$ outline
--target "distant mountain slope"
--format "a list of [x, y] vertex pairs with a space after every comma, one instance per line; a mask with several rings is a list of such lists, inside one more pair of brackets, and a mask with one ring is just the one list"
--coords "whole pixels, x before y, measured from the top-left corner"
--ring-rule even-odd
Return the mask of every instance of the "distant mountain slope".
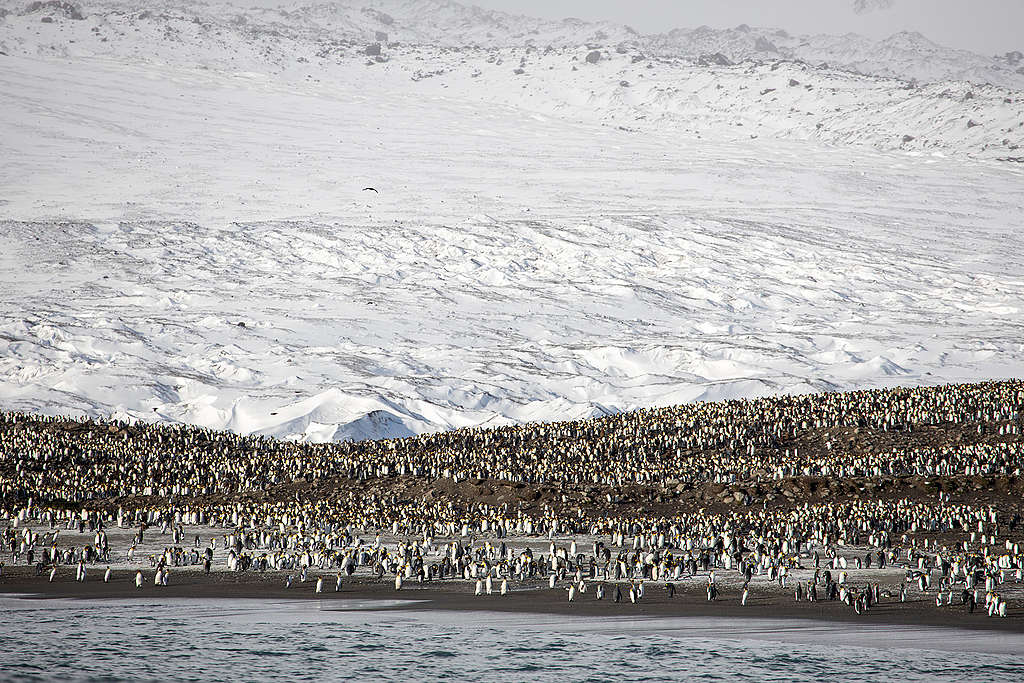
[[1024, 65], [1018, 52], [994, 58], [941, 46], [916, 33], [898, 33], [880, 42], [856, 35], [791, 35], [780, 29], [740, 26], [732, 29], [680, 28], [664, 34], [641, 35], [629, 27], [609, 22], [588, 22], [575, 19], [553, 21], [492, 11], [447, 0], [360, 0], [309, 4], [285, 0], [278, 7], [269, 2], [255, 8], [243, 0], [215, 0], [205, 3], [174, 1], [157, 4], [135, 0], [47, 0], [32, 2], [3, 0], [0, 13], [6, 15], [6, 26], [0, 24], [0, 42], [8, 52], [29, 49], [35, 41], [47, 42], [47, 34], [37, 25], [41, 22], [85, 21], [99, 45], [66, 46], [72, 54], [85, 48], [107, 54], [138, 54], [133, 42], [157, 32], [187, 40], [187, 23], [211, 50], [249, 40], [335, 44], [409, 43], [443, 48], [482, 47], [576, 47], [584, 45], [612, 47], [621, 45], [657, 56], [697, 58], [718, 54], [733, 62], [793, 60], [860, 73], [929, 83], [954, 79], [1024, 90]]
[[1005, 58], [988, 57], [936, 44], [919, 33], [901, 32], [879, 41], [855, 34], [792, 36], [785, 31], [741, 26], [733, 29], [718, 30], [706, 27], [674, 30], [664, 35], [650, 37], [647, 42], [653, 52], [663, 55], [697, 57], [708, 54], [721, 53], [733, 62], [748, 60], [762, 61], [787, 60], [801, 61], [816, 66], [829, 66], [861, 74], [889, 77], [926, 83], [954, 80], [983, 84], [987, 83], [1017, 89], [1024, 89], [1024, 68]]
[[[964, 52], [948, 50], [914, 34], [900, 34], [878, 44], [857, 36], [790, 37], [783, 32], [743, 27], [722, 31], [703, 28], [644, 38], [626, 27], [569, 20], [554, 22], [487, 11], [444, 0], [379, 0], [291, 6], [287, 9], [246, 8], [225, 4], [165, 3], [160, 10], [144, 9], [141, 3], [99, 1], [81, 5], [58, 0], [10, 7], [0, 26], [0, 51], [10, 55], [49, 56], [74, 60], [97, 58], [252, 74], [275, 79], [283, 88], [319, 81], [344, 89], [367, 78], [388, 80], [411, 95], [446, 96], [513, 106], [575, 120], [598, 121], [632, 129], [667, 128], [694, 136], [733, 140], [770, 136], [914, 151], [927, 151], [1015, 160], [1024, 157], [1024, 94], [1002, 87], [933, 80], [941, 74], [980, 78], [994, 61]], [[914, 77], [926, 83], [916, 87], [891, 76]], [[827, 61], [846, 66], [840, 69], [813, 65]], [[849, 68], [886, 76], [858, 75]]]

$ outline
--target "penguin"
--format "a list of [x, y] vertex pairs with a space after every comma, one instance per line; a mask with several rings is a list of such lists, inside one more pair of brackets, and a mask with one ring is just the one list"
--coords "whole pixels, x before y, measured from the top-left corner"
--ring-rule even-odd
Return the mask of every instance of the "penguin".
[[321, 593], [323, 588], [323, 577], [318, 577], [315, 587], [315, 593]]
[[477, 578], [475, 584], [475, 596], [479, 596], [483, 594], [483, 583], [481, 579]]
[[144, 579], [143, 574], [141, 570], [138, 570], [135, 576], [135, 582], [137, 589], [142, 589], [144, 584]]
[[57, 572], [57, 567], [58, 566], [54, 565], [49, 574], [49, 582], [53, 582]]
[[112, 573], [111, 568], [110, 566], [107, 566], [104, 574], [103, 581], [105, 583], [109, 583], [110, 578]]
[[502, 582], [500, 586], [500, 595], [507, 595], [508, 591], [508, 582], [506, 578], [503, 578]]
[[396, 573], [394, 584], [396, 591], [400, 591], [403, 585], [403, 581], [401, 573]]

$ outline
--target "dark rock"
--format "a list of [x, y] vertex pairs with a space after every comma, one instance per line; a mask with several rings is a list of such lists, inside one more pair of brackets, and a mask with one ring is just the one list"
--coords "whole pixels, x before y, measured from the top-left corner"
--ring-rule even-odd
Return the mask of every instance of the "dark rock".
[[790, 79], [788, 83], [789, 87], [795, 87], [800, 85], [800, 82], [794, 79]]
[[908, 134], [905, 134], [902, 138], [902, 142], [904, 143], [908, 143], [913, 141], [917, 138]]
[[601, 52], [598, 50], [593, 50], [587, 54], [586, 58], [586, 62], [592, 64], [596, 64], [601, 60], [602, 56]]
[[971, 128], [976, 127], [982, 125], [972, 120], [974, 119], [969, 119], [967, 123], [967, 128]]
[[44, 0], [30, 3], [26, 8], [25, 13], [29, 14], [41, 11], [55, 11], [61, 13], [67, 18], [74, 20], [80, 20], [85, 19], [78, 7], [74, 4], [65, 0]]
[[370, 8], [363, 8], [362, 11], [365, 15], [369, 16], [375, 19], [380, 23], [386, 25], [391, 25], [394, 23], [394, 19], [389, 15], [381, 11]]
[[710, 66], [732, 66], [733, 64], [725, 55], [719, 52], [719, 53], [701, 55], [698, 59], [698, 65], [703, 67]]
[[381, 43], [374, 43], [367, 46], [364, 50], [364, 54], [368, 56], [380, 56], [382, 52]]

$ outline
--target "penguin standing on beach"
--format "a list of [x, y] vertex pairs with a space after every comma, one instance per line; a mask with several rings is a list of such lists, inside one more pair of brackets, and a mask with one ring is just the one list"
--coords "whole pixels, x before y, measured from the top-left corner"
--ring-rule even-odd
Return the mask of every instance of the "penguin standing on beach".
[[144, 584], [144, 579], [143, 574], [141, 570], [138, 570], [135, 576], [135, 583], [137, 589], [142, 589]]
[[104, 583], [109, 583], [109, 581], [111, 577], [112, 572], [110, 566], [107, 566], [104, 575], [103, 579]]

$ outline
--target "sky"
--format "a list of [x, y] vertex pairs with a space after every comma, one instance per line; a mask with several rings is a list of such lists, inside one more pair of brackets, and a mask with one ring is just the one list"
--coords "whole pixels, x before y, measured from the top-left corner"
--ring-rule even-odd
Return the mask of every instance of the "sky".
[[918, 31], [937, 43], [990, 55], [1016, 50], [1024, 51], [1024, 0], [864, 0], [867, 5], [880, 6], [870, 11], [855, 13], [855, 0], [628, 0], [461, 0], [467, 4], [514, 13], [559, 19], [570, 16], [588, 20], [607, 20], [627, 24], [644, 33], [664, 32], [679, 27], [689, 28], [706, 25], [718, 28], [732, 27], [744, 23], [754, 26], [782, 28], [792, 33], [859, 33], [880, 39], [901, 30]]

